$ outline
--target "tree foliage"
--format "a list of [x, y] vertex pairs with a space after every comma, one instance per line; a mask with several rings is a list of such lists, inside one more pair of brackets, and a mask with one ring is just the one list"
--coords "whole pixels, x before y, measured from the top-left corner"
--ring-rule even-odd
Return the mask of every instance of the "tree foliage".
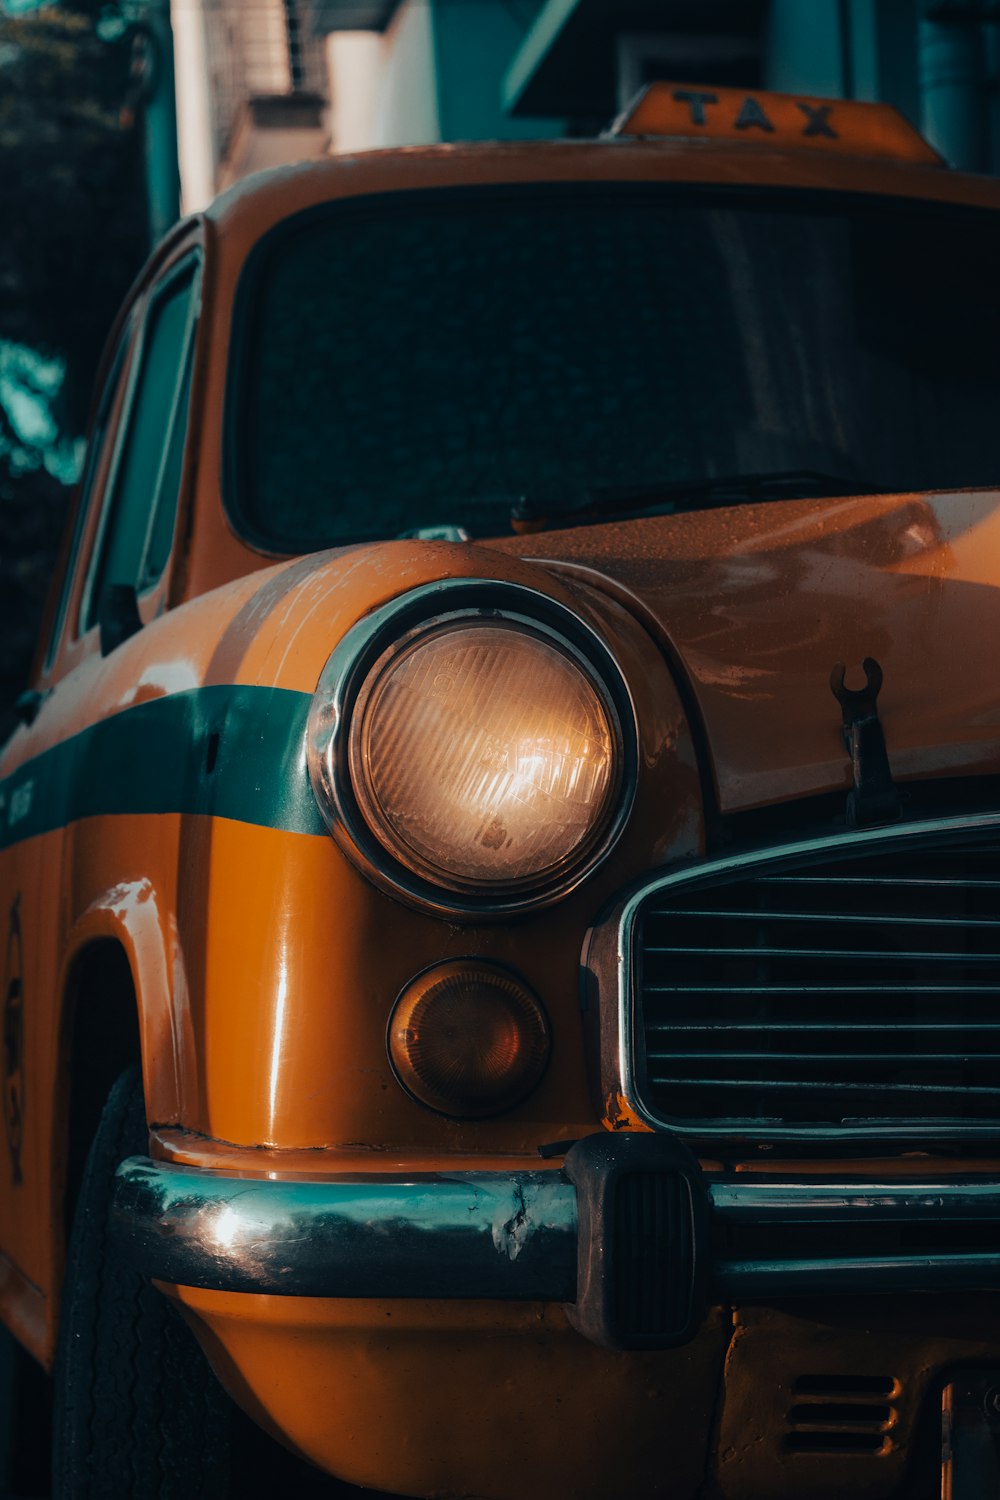
[[80, 432], [85, 421], [88, 395], [100, 349], [117, 307], [146, 252], [140, 132], [121, 126], [121, 108], [127, 86], [128, 48], [124, 42], [112, 47], [99, 41], [90, 16], [50, 7], [19, 18], [0, 19], [0, 172], [5, 225], [0, 241], [0, 336], [65, 357], [64, 422], [69, 432]]
[[[96, 33], [97, 4], [90, 0], [10, 15], [0, 2], [0, 355], [0, 494], [0, 739], [11, 725], [10, 700], [24, 682], [68, 496], [66, 466], [52, 463], [54, 428], [60, 430], [63, 454], [83, 434], [99, 353], [123, 297], [146, 255], [146, 234], [141, 131], [122, 107], [128, 90], [129, 39], [108, 45]], [[62, 382], [36, 378], [35, 370], [66, 369]]]

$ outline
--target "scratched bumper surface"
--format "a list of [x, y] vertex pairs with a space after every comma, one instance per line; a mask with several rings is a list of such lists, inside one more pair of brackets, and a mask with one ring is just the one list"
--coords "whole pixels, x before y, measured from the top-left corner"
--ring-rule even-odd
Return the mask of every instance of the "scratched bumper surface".
[[119, 1167], [113, 1209], [113, 1228], [138, 1268], [160, 1281], [209, 1289], [299, 1296], [481, 1298], [573, 1301], [577, 1282], [577, 1190], [556, 1172], [487, 1173], [297, 1180], [240, 1177], [133, 1157]]

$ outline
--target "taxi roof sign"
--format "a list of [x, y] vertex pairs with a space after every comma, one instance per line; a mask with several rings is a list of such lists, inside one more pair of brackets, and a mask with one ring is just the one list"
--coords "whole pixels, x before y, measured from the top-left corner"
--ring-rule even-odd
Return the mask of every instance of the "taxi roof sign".
[[944, 166], [942, 157], [897, 110], [888, 104], [818, 99], [814, 97], [684, 83], [655, 82], [646, 87], [611, 126], [611, 135], [623, 136], [699, 138], [767, 144], [780, 149], [803, 148], [839, 154]]

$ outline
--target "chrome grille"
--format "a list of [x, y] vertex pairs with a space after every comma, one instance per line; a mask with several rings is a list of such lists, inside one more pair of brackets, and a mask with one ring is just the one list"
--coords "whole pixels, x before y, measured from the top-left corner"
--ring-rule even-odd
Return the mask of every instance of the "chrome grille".
[[909, 1135], [924, 1125], [992, 1126], [1000, 1121], [1000, 852], [981, 843], [963, 849], [919, 846], [915, 839], [853, 857], [829, 848], [817, 859], [760, 860], [720, 876], [697, 877], [655, 889], [638, 902], [632, 932], [633, 976], [636, 992], [634, 1079], [640, 1100], [651, 1116], [685, 1127], [900, 1127]]

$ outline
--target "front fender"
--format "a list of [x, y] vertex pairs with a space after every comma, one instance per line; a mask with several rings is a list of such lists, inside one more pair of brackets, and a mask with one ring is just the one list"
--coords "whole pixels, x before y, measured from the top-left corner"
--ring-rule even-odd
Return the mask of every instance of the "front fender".
[[[183, 1082], [196, 1076], [196, 1053], [193, 1039], [186, 972], [171, 904], [160, 895], [149, 878], [144, 877], [111, 886], [93, 897], [69, 931], [61, 967], [60, 990], [67, 1008], [74, 973], [82, 956], [93, 943], [110, 940], [118, 943], [126, 955], [135, 991], [142, 1056], [144, 1089], [149, 1119], [159, 1122], [178, 1121], [183, 1110]], [[84, 995], [77, 1003], [85, 1005], [98, 999]], [[69, 1036], [68, 1018], [64, 1017], [63, 1036]]]

